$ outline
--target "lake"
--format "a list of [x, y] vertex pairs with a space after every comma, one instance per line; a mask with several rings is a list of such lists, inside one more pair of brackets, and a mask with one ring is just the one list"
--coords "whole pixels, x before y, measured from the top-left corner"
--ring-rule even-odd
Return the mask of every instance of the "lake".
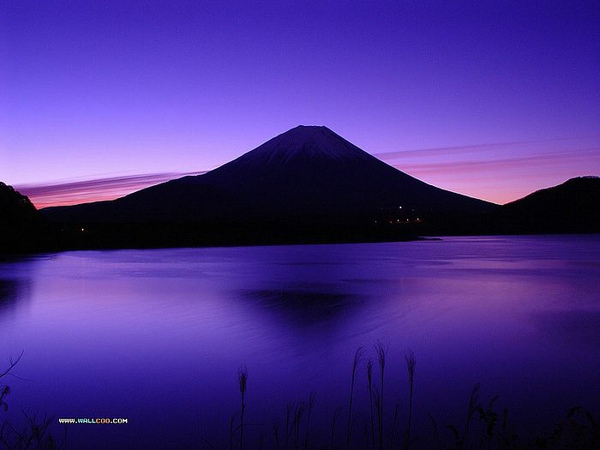
[[[394, 243], [64, 252], [0, 263], [0, 373], [23, 351], [22, 359], [0, 383], [10, 385], [7, 413], [0, 409], [0, 419], [23, 425], [23, 412], [54, 417], [49, 431], [59, 439], [64, 429], [57, 418], [125, 418], [127, 424], [76, 424], [68, 426], [68, 448], [229, 448], [230, 439], [238, 449], [241, 400], [238, 379], [239, 368], [247, 367], [244, 448], [276, 448], [275, 428], [284, 449], [287, 410], [289, 447], [308, 438], [310, 449], [331, 444], [345, 449], [353, 359], [359, 346], [364, 353], [357, 367], [351, 428], [353, 448], [365, 448], [370, 439], [370, 413], [365, 364], [372, 357], [374, 383], [379, 390], [380, 371], [375, 345], [386, 348], [383, 414], [385, 446], [402, 441], [407, 424], [409, 388], [405, 356], [411, 350], [416, 358], [411, 436], [415, 448], [434, 439], [433, 416], [441, 439], [452, 439], [446, 425], [464, 426], [469, 398], [475, 384], [480, 382], [479, 400], [486, 405], [496, 394], [495, 410], [507, 409], [510, 429], [524, 437], [550, 430], [574, 406], [585, 407], [598, 417], [600, 393], [600, 235], [558, 236], [452, 237], [439, 240]], [[308, 400], [312, 392], [315, 398], [309, 415]], [[394, 408], [398, 401], [398, 417], [394, 426]], [[293, 417], [301, 418], [296, 434]]]

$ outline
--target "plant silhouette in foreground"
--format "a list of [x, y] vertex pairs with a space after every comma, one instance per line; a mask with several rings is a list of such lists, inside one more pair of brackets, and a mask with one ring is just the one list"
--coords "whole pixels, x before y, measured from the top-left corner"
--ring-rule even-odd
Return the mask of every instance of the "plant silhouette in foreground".
[[352, 411], [355, 381], [356, 371], [362, 357], [363, 353], [363, 347], [359, 347], [356, 351], [355, 354], [352, 367], [352, 371], [350, 391], [349, 400], [348, 417], [347, 424], [347, 432], [346, 449], [350, 448], [352, 428]]
[[378, 361], [380, 370], [380, 391], [378, 397], [378, 401], [376, 401], [378, 419], [379, 441], [379, 446], [380, 450], [383, 450], [383, 427], [384, 405], [384, 380], [386, 357], [387, 348], [384, 348], [382, 343], [378, 341], [375, 347], [376, 352], [378, 357]]
[[[23, 411], [25, 420], [25, 424], [20, 427], [7, 420], [3, 420], [0, 429], [0, 444], [3, 448], [12, 450], [33, 449], [59, 449], [65, 446], [66, 433], [61, 443], [57, 442], [48, 430], [53, 421], [52, 417], [45, 417], [39, 420], [36, 415]], [[23, 350], [16, 359], [10, 358], [8, 366], [3, 372], [0, 372], [0, 379], [9, 375], [16, 376], [11, 373], [14, 368], [19, 362], [23, 356]], [[5, 399], [11, 392], [8, 385], [0, 385], [0, 406], [6, 413], [8, 410], [8, 404]]]
[[535, 448], [540, 449], [600, 449], [600, 424], [590, 412], [581, 407], [572, 407], [568, 412], [565, 418], [559, 423], [555, 427], [549, 435], [538, 437], [535, 441]]
[[[357, 349], [352, 362], [346, 428], [345, 433], [336, 434], [336, 428], [344, 408], [340, 406], [334, 409], [329, 432], [311, 433], [312, 417], [316, 394], [311, 392], [307, 401], [289, 402], [285, 412], [285, 429], [280, 431], [279, 425], [273, 425], [274, 443], [264, 442], [264, 434], [249, 433], [262, 425], [252, 421], [247, 438], [243, 437], [247, 373], [245, 369], [238, 372], [242, 402], [239, 428], [234, 428], [235, 416], [230, 419], [230, 437], [240, 430], [240, 447], [290, 450], [311, 449], [383, 449], [488, 450], [518, 450], [523, 449], [556, 450], [561, 449], [583, 450], [600, 449], [600, 426], [589, 411], [579, 407], [569, 410], [567, 417], [546, 434], [521, 439], [509, 425], [507, 409], [496, 409], [499, 397], [494, 395], [487, 403], [480, 401], [481, 386], [477, 383], [471, 391], [468, 399], [466, 415], [462, 420], [462, 427], [451, 424], [438, 428], [436, 421], [431, 413], [426, 413], [431, 424], [427, 432], [426, 421], [420, 421], [415, 412], [414, 394], [416, 359], [413, 351], [407, 350], [404, 355], [408, 376], [408, 398], [402, 415], [399, 401], [394, 404], [392, 421], [385, 421], [385, 413], [393, 412], [390, 404], [385, 412], [383, 405], [387, 349], [379, 341], [374, 347], [380, 377], [374, 375], [375, 359], [371, 356], [366, 363], [366, 385], [369, 397], [361, 399], [360, 391], [356, 390], [358, 369], [364, 354], [363, 346]], [[396, 434], [399, 416], [406, 417], [404, 440], [397, 443]], [[394, 390], [394, 383], [390, 384], [388, 375], [387, 398]], [[353, 432], [356, 425], [360, 426], [364, 434]], [[232, 439], [229, 447], [233, 449]]]
[[239, 369], [238, 374], [239, 386], [241, 397], [240, 423], [240, 450], [244, 449], [243, 448], [244, 432], [244, 415], [246, 407], [245, 398], [247, 386], [248, 372], [246, 367], [244, 365]]
[[405, 443], [404, 450], [408, 450], [410, 445], [410, 434], [412, 418], [413, 395], [414, 381], [414, 377], [415, 371], [416, 361], [414, 353], [410, 350], [408, 350], [405, 355], [409, 379], [409, 401], [408, 410], [407, 427]]
[[367, 372], [367, 383], [369, 394], [370, 423], [371, 433], [372, 447], [370, 448], [375, 449], [375, 433], [374, 424], [373, 401], [373, 395], [372, 378], [373, 362], [371, 358], [369, 358], [366, 368]]

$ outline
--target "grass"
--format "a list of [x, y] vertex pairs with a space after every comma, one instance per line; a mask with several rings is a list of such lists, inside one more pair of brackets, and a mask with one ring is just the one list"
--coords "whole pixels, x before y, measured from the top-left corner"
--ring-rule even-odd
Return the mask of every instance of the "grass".
[[[384, 387], [391, 385], [385, 378], [387, 348], [378, 341], [374, 348], [379, 370], [379, 385], [375, 382], [373, 358], [368, 358], [365, 367], [369, 402], [367, 411], [356, 411], [355, 402], [358, 370], [363, 361], [364, 347], [357, 348], [352, 362], [346, 428], [345, 433], [337, 433], [338, 424], [344, 410], [342, 406], [335, 409], [331, 418], [330, 434], [313, 433], [316, 393], [311, 391], [306, 401], [288, 404], [285, 413], [284, 440], [281, 439], [279, 424], [273, 426], [273, 439], [269, 440], [262, 434], [250, 433], [249, 437], [246, 432], [259, 427], [256, 423], [247, 423], [248, 369], [243, 365], [238, 371], [238, 384], [241, 402], [229, 421], [229, 448], [304, 450], [314, 449], [325, 450], [390, 448], [448, 450], [516, 450], [525, 449], [556, 450], [561, 449], [584, 450], [600, 449], [600, 425], [591, 412], [581, 407], [574, 407], [568, 410], [562, 420], [549, 426], [547, 431], [531, 437], [522, 438], [515, 433], [510, 424], [506, 407], [500, 411], [496, 408], [500, 397], [494, 396], [486, 402], [481, 402], [481, 385], [475, 384], [466, 403], [466, 413], [459, 428], [453, 423], [439, 427], [432, 413], [428, 413], [430, 425], [428, 431], [421, 435], [412, 436], [416, 357], [409, 349], [405, 354], [405, 361], [408, 374], [408, 396], [405, 414], [404, 442], [402, 446], [398, 446], [395, 438], [401, 414], [400, 401], [395, 403], [390, 427], [386, 428], [385, 411], [383, 407]], [[0, 426], [0, 449], [55, 449], [66, 448], [66, 427], [63, 439], [59, 442], [51, 435], [52, 417], [39, 418], [34, 414], [23, 412], [24, 422], [18, 425], [3, 419]], [[6, 369], [0, 372], [0, 412], [9, 410], [10, 387], [3, 383], [7, 376], [17, 376], [12, 373], [22, 357], [22, 352], [17, 359], [10, 359]], [[356, 423], [363, 423], [364, 435], [354, 432]], [[205, 441], [211, 448], [226, 448], [222, 446], [214, 446]]]
[[[478, 383], [472, 389], [468, 399], [464, 418], [439, 427], [432, 412], [428, 412], [429, 426], [427, 430], [415, 435], [413, 414], [415, 399], [416, 356], [409, 349], [405, 353], [405, 362], [408, 375], [407, 397], [404, 412], [400, 400], [395, 403], [391, 420], [386, 419], [385, 397], [388, 393], [389, 382], [386, 378], [387, 348], [378, 341], [374, 347], [377, 366], [371, 356], [366, 361], [365, 368], [368, 399], [367, 411], [356, 410], [357, 380], [365, 352], [362, 346], [356, 350], [351, 366], [345, 432], [342, 437], [336, 430], [345, 407], [337, 407], [332, 415], [329, 438], [322, 433], [313, 433], [313, 413], [316, 395], [313, 390], [306, 401], [288, 404], [285, 413], [285, 428], [282, 442], [278, 424], [273, 426], [273, 441], [265, 440], [263, 435], [247, 443], [243, 443], [243, 437], [246, 383], [243, 388], [240, 374], [240, 391], [242, 395], [242, 405], [240, 413], [240, 447], [290, 450], [329, 449], [388, 449], [476, 450], [509, 450], [532, 449], [549, 450], [568, 449], [581, 450], [600, 449], [600, 426], [590, 411], [577, 407], [570, 409], [562, 421], [548, 427], [548, 431], [537, 436], [520, 438], [512, 429], [506, 408], [499, 411], [497, 407], [499, 396], [494, 396], [486, 402], [481, 402], [481, 387]], [[399, 428], [404, 430], [403, 441], [397, 442], [396, 435]], [[361, 424], [364, 431], [362, 435], [355, 430], [357, 424]], [[391, 380], [391, 387], [403, 390]], [[379, 371], [378, 383], [375, 371], [376, 366]], [[426, 427], [421, 421], [421, 430]], [[248, 380], [246, 370], [244, 380]], [[456, 422], [463, 424], [457, 427]]]

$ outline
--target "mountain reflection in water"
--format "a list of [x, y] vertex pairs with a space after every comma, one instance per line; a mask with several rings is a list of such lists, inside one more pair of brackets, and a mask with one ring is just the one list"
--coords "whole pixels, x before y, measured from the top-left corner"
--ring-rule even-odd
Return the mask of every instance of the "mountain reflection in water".
[[311, 442], [327, 445], [331, 439], [331, 421], [342, 409], [334, 441], [343, 447], [352, 362], [356, 349], [363, 346], [365, 354], [357, 369], [354, 404], [356, 448], [364, 448], [362, 424], [369, 418], [366, 371], [368, 357], [378, 366], [374, 343], [381, 342], [386, 349], [386, 416], [391, 421], [396, 400], [400, 400], [399, 434], [405, 425], [408, 390], [405, 351], [412, 350], [417, 358], [412, 437], [422, 440], [431, 433], [428, 412], [434, 416], [441, 430], [448, 424], [463, 426], [468, 397], [475, 383], [481, 383], [481, 402], [498, 395], [497, 408], [507, 407], [511, 424], [519, 433], [544, 431], [562, 418], [569, 407], [580, 405], [600, 416], [595, 399], [600, 398], [600, 236], [568, 236], [446, 238], [442, 241], [368, 244], [68, 252], [45, 258], [0, 263], [0, 336], [5, 362], [25, 351], [12, 379], [2, 379], [12, 387], [5, 419], [19, 422], [21, 409], [59, 417], [127, 417], [130, 423], [120, 426], [71, 425], [68, 436], [71, 448], [190, 448], [207, 441], [215, 448], [228, 447], [230, 417], [239, 418], [240, 397], [237, 375], [242, 364], [248, 368], [245, 420], [248, 449], [263, 438], [266, 447], [272, 447], [274, 425], [283, 430], [288, 405], [307, 404], [311, 392], [316, 393], [311, 419]]

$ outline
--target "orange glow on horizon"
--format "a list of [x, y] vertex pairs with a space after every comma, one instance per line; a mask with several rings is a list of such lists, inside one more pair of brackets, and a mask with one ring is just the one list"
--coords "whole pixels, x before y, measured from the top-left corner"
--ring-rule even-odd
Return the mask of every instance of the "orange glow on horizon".
[[102, 178], [87, 180], [68, 181], [30, 185], [14, 185], [14, 189], [27, 196], [37, 209], [58, 206], [69, 206], [78, 204], [112, 200], [122, 197], [142, 189], [167, 181], [189, 175], [197, 175], [203, 172], [193, 173], [165, 173]]

